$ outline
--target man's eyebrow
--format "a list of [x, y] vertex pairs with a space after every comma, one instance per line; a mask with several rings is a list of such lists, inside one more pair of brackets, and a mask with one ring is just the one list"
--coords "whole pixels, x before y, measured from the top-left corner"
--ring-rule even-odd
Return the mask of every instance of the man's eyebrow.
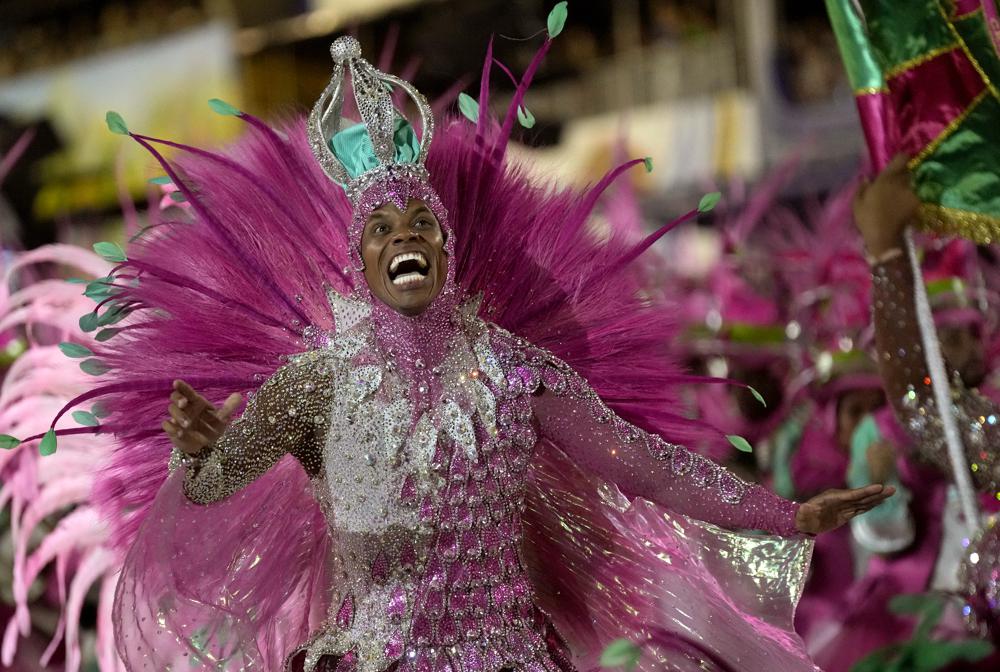
[[414, 209], [412, 215], [422, 214], [433, 214], [427, 206], [423, 204], [418, 204]]

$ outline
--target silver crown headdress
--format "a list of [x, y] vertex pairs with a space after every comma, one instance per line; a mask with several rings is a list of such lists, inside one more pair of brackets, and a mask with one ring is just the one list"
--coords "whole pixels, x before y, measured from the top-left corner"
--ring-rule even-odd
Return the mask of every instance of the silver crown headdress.
[[[415, 178], [428, 183], [429, 177], [424, 164], [433, 135], [434, 119], [431, 108], [424, 96], [411, 84], [396, 76], [380, 72], [362, 57], [360, 44], [355, 37], [343, 36], [334, 41], [330, 49], [334, 62], [334, 72], [330, 82], [312, 109], [308, 122], [308, 136], [313, 153], [328, 176], [344, 187], [350, 200], [355, 204], [367, 187], [393, 175]], [[349, 68], [356, 105], [373, 147], [379, 165], [353, 178], [329, 146], [331, 138], [342, 130], [345, 89], [345, 72]], [[393, 107], [391, 87], [399, 87], [415, 102], [421, 121], [421, 135], [419, 141], [419, 153], [413, 162], [396, 162], [394, 136], [396, 115], [404, 116]]]

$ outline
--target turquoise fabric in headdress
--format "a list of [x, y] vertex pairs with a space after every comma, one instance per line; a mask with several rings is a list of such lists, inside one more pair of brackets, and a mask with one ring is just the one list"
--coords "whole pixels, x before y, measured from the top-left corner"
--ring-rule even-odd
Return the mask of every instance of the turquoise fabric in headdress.
[[[352, 180], [380, 165], [365, 124], [360, 123], [336, 133], [329, 141], [330, 149], [348, 172]], [[396, 116], [394, 124], [395, 163], [414, 163], [420, 151], [420, 145], [413, 127], [402, 116]]]

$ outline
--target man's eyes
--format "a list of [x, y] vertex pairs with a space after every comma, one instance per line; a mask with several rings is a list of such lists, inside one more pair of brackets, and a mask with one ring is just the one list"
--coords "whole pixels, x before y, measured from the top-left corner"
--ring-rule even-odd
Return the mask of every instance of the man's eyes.
[[[392, 231], [392, 227], [388, 224], [382, 223], [384, 224], [375, 224], [371, 226], [370, 231], [373, 235], [384, 235]], [[419, 228], [431, 228], [435, 225], [434, 221], [427, 218], [420, 218], [413, 222], [412, 226]]]

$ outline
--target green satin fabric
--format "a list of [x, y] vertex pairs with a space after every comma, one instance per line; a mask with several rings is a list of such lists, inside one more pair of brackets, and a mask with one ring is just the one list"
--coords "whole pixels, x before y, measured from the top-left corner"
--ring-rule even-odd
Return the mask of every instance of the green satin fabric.
[[[331, 150], [353, 179], [379, 166], [380, 162], [375, 153], [374, 148], [366, 127], [362, 122], [336, 133], [330, 140]], [[396, 163], [414, 163], [421, 149], [413, 127], [402, 117], [397, 116], [395, 120], [394, 133], [395, 157]]]
[[958, 20], [954, 20], [953, 24], [975, 60], [995, 86], [1000, 85], [1000, 61], [981, 12], [977, 12]]
[[1000, 102], [987, 95], [954, 131], [914, 169], [914, 182], [920, 199], [927, 203], [935, 203], [948, 208], [1000, 216], [1000, 175], [997, 171], [997, 129], [1000, 124]]
[[881, 89], [883, 85], [883, 72], [865, 30], [864, 23], [855, 10], [852, 0], [826, 0], [828, 12], [845, 66], [851, 87], [854, 92]]
[[[902, 64], [921, 57], [929, 52], [953, 45], [956, 39], [940, 16], [939, 0], [862, 0], [860, 4], [867, 18], [868, 35], [877, 47], [878, 58], [886, 72]], [[846, 5], [854, 4], [849, 0], [841, 0]]]

